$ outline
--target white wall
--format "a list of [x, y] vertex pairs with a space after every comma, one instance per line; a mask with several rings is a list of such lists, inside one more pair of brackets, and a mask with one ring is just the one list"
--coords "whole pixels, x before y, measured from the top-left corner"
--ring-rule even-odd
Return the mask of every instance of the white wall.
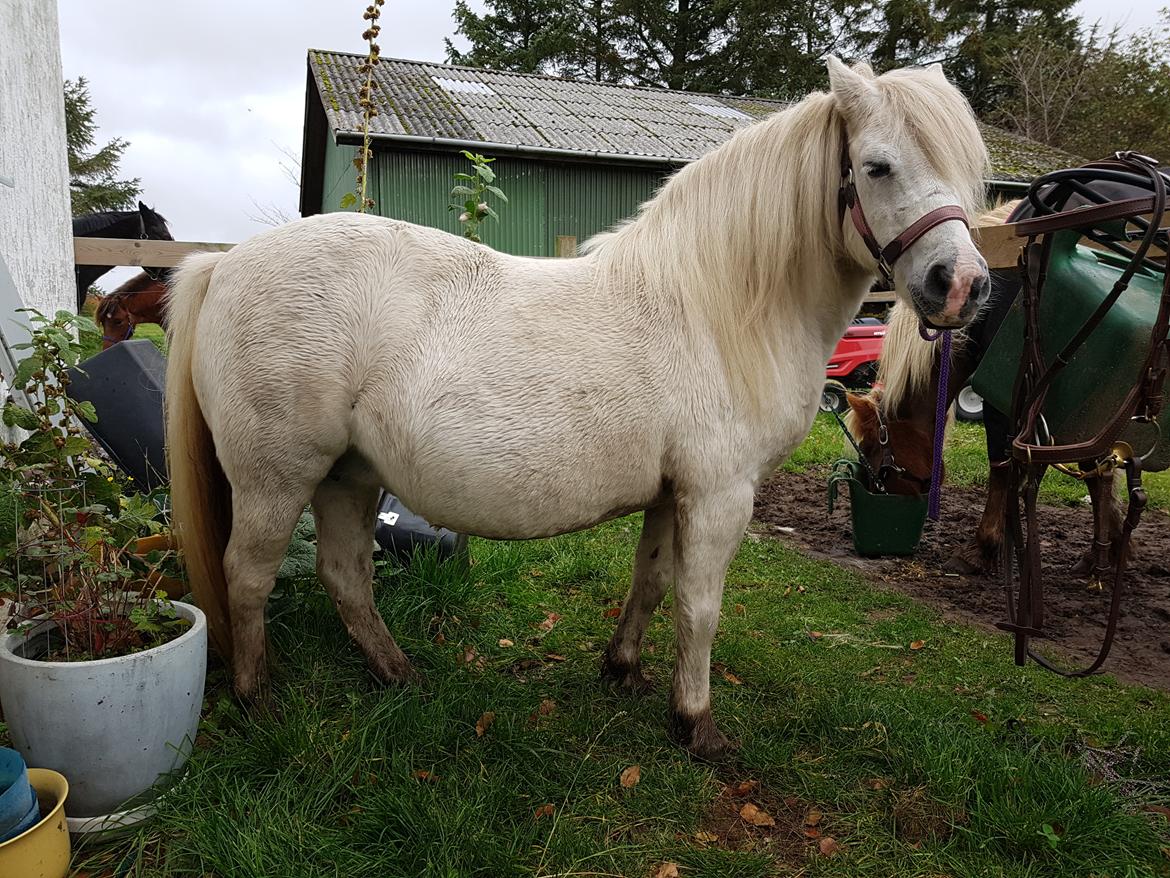
[[[0, 177], [15, 181], [15, 189], [0, 183], [0, 255], [6, 263], [20, 295], [27, 304], [48, 313], [75, 307], [72, 236], [57, 8], [56, 0], [0, 0]], [[6, 336], [11, 314], [0, 314]]]

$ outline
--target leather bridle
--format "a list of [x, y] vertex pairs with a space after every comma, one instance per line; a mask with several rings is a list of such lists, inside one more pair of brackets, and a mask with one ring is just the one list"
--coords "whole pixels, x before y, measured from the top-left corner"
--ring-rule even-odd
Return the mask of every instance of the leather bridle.
[[846, 211], [850, 216], [854, 226], [874, 260], [887, 288], [892, 289], [894, 282], [893, 267], [895, 262], [928, 231], [945, 222], [958, 220], [970, 229], [970, 222], [964, 209], [958, 205], [947, 205], [933, 209], [919, 218], [883, 247], [878, 241], [865, 216], [856, 188], [847, 134], [842, 130], [841, 169], [841, 180], [838, 203], [839, 222], [843, 222]]

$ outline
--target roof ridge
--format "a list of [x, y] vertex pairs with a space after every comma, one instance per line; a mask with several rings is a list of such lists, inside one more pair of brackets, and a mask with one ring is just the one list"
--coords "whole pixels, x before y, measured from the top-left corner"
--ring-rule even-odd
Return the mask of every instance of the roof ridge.
[[[583, 79], [547, 74], [502, 70], [441, 62], [386, 56], [381, 56], [379, 61], [437, 67], [455, 70], [462, 70], [479, 74], [491, 74], [505, 76], [516, 76], [547, 81], [559, 82], [607, 88], [614, 88], [677, 95], [685, 95], [714, 98], [720, 100], [743, 100], [787, 106], [795, 102], [787, 99], [746, 95], [731, 95], [708, 92], [683, 90], [633, 84], [608, 82], [590, 79]], [[363, 59], [367, 56], [363, 53], [311, 48], [308, 52], [317, 52]]]

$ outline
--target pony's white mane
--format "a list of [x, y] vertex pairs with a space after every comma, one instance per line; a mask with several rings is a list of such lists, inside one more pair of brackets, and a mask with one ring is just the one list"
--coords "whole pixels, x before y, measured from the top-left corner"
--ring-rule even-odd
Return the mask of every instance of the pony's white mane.
[[[890, 312], [885, 339], [878, 367], [877, 380], [882, 389], [876, 396], [884, 416], [892, 417], [904, 400], [921, 391], [930, 383], [937, 365], [936, 346], [923, 342], [919, 335], [919, 319], [913, 308], [899, 299]], [[1020, 201], [1016, 200], [1003, 203], [979, 216], [978, 225], [1003, 222]], [[960, 351], [966, 336], [960, 331], [953, 334], [952, 357]]]
[[[612, 288], [633, 287], [643, 295], [677, 301], [691, 325], [707, 327], [719, 346], [732, 388], [748, 406], [758, 411], [775, 358], [785, 355], [772, 349], [778, 323], [804, 299], [832, 310], [845, 286], [862, 284], [871, 272], [847, 256], [837, 209], [843, 117], [832, 94], [817, 92], [797, 104], [744, 129], [714, 151], [678, 171], [632, 221], [591, 239], [584, 248], [598, 259], [601, 281]], [[970, 216], [978, 212], [987, 157], [982, 141], [969, 135], [974, 129], [972, 112], [960, 93], [938, 76], [921, 70], [899, 70], [873, 80], [882, 98], [886, 118], [915, 141], [940, 177], [954, 187]], [[831, 345], [836, 339], [817, 340]]]

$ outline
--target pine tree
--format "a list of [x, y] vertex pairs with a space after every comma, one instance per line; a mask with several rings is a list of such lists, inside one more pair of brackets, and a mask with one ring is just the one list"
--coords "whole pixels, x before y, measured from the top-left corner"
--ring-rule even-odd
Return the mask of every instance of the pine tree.
[[120, 138], [115, 138], [94, 152], [96, 110], [92, 107], [86, 79], [80, 77], [75, 81], [66, 80], [64, 86], [67, 150], [71, 194], [72, 212], [74, 216], [96, 211], [128, 209], [141, 193], [140, 179], [118, 180], [119, 164], [128, 143]]
[[563, 73], [577, 50], [573, 9], [559, 0], [487, 0], [487, 10], [481, 15], [472, 11], [465, 0], [457, 0], [453, 13], [457, 25], [456, 32], [471, 42], [471, 49], [461, 53], [449, 38], [445, 40], [448, 62], [498, 70], [531, 73]]

